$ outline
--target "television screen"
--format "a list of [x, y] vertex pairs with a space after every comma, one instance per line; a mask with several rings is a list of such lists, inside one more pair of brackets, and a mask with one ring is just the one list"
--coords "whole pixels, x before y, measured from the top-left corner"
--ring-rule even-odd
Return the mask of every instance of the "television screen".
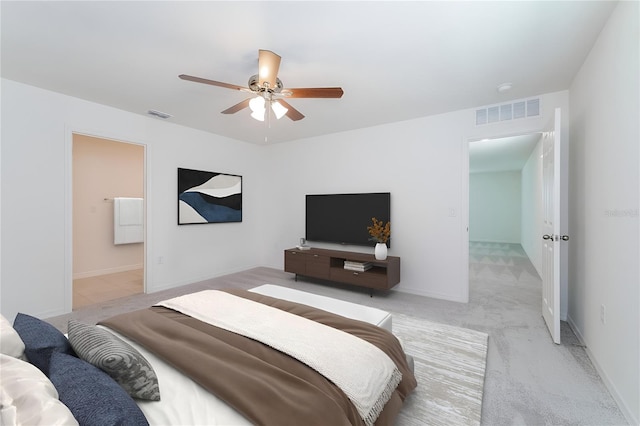
[[[306, 240], [313, 241], [368, 246], [375, 246], [376, 242], [370, 239], [367, 227], [372, 225], [372, 217], [387, 223], [390, 219], [390, 193], [358, 193], [356, 194], [332, 194], [306, 195]], [[390, 248], [390, 240], [386, 244]]]

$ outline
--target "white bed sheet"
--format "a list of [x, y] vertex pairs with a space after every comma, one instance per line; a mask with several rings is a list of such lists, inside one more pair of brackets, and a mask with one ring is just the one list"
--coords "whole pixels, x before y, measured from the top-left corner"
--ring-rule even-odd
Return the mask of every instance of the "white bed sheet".
[[222, 426], [243, 425], [252, 425], [245, 417], [211, 393], [146, 349], [120, 334], [106, 327], [98, 326], [114, 334], [137, 349], [150, 363], [154, 369], [158, 378], [161, 397], [161, 401], [149, 401], [135, 400], [147, 419], [150, 425], [217, 425]]

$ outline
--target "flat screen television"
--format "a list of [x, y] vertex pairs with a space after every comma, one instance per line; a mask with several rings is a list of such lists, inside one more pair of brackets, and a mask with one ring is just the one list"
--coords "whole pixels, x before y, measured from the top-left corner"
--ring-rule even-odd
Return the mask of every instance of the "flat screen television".
[[[306, 195], [306, 204], [305, 237], [308, 241], [327, 242], [348, 245], [375, 246], [376, 242], [370, 239], [367, 227], [372, 225], [372, 217], [387, 223], [390, 219], [390, 193], [380, 193], [327, 194]], [[390, 240], [386, 244], [390, 248]]]

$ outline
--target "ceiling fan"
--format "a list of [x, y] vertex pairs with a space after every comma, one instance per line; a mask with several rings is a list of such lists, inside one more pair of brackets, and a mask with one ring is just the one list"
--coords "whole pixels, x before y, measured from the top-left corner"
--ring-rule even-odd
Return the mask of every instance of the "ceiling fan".
[[248, 107], [252, 110], [251, 116], [260, 121], [264, 121], [265, 111], [273, 111], [278, 120], [285, 115], [293, 121], [302, 120], [305, 116], [283, 99], [286, 98], [340, 98], [343, 94], [342, 88], [338, 87], [314, 88], [284, 88], [283, 83], [277, 76], [281, 60], [280, 56], [269, 50], [259, 50], [258, 67], [258, 74], [251, 76], [248, 82], [248, 88], [236, 85], [183, 74], [179, 75], [180, 79], [237, 90], [249, 93], [254, 95], [221, 112], [224, 114], [232, 114]]

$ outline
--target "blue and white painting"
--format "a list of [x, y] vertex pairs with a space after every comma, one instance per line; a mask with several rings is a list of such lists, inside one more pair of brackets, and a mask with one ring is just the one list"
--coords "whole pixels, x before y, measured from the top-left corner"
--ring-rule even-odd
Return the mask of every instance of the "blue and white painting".
[[233, 222], [242, 222], [242, 176], [188, 169], [178, 168], [178, 225], [189, 224]]

